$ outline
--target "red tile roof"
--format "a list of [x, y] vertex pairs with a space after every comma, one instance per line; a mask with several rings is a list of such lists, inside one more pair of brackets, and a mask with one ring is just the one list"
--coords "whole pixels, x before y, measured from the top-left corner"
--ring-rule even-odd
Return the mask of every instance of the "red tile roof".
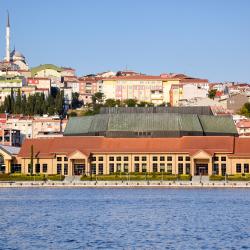
[[[157, 76], [143, 75], [131, 75], [129, 76], [116, 76], [102, 79], [105, 80], [118, 80], [116, 81], [121, 80], [142, 80], [140, 81], [147, 80], [158, 80], [160, 81], [170, 79], [175, 79], [173, 78]], [[176, 80], [178, 80], [177, 78]]]
[[235, 138], [235, 148], [234, 155], [232, 156], [242, 157], [246, 157], [250, 158], [250, 138], [248, 137], [244, 138], [246, 137], [238, 137], [240, 138]]
[[243, 120], [239, 122], [235, 125], [239, 128], [250, 128], [250, 120]]
[[[210, 154], [219, 153], [233, 153], [234, 138], [227, 136], [208, 136], [204, 137], [200, 136], [193, 136], [177, 138], [117, 138], [95, 137], [83, 137], [66, 136], [68, 137], [39, 139], [26, 139], [20, 151], [19, 156], [29, 158], [30, 154], [31, 145], [33, 145], [35, 154], [42, 158], [53, 158], [56, 153], [60, 153], [68, 155], [76, 151], [79, 151], [88, 156], [91, 153], [131, 153], [135, 152], [140, 153], [168, 153], [175, 152], [188, 153], [192, 155], [201, 150], [204, 150]], [[250, 146], [250, 140], [248, 145]], [[249, 147], [249, 154], [250, 152], [250, 147]]]

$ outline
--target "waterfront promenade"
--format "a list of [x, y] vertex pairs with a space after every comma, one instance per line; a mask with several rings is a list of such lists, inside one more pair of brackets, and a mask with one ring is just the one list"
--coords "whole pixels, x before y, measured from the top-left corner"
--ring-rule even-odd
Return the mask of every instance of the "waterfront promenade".
[[250, 181], [241, 182], [239, 181], [207, 181], [203, 182], [191, 181], [45, 181], [47, 182], [41, 181], [17, 181], [15, 182], [0, 182], [0, 188], [250, 188]]

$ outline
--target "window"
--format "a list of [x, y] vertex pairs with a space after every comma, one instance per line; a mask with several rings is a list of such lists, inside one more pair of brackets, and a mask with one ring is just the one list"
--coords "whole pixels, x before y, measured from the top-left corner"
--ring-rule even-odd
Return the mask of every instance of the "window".
[[64, 157], [64, 161], [68, 161], [68, 158], [66, 157]]
[[244, 173], [249, 173], [249, 164], [244, 164]]
[[98, 159], [99, 161], [103, 161], [103, 157], [101, 155]]
[[157, 172], [158, 170], [158, 164], [157, 163], [153, 163], [153, 172]]
[[121, 163], [117, 163], [116, 166], [116, 170], [117, 172], [121, 172]]
[[190, 157], [188, 155], [185, 159], [186, 161], [190, 161]]
[[40, 164], [35, 164], [35, 171], [36, 173], [40, 173]]
[[128, 172], [128, 163], [125, 163], [124, 166], [124, 172]]
[[183, 157], [182, 156], [178, 156], [178, 161], [183, 161]]
[[135, 156], [134, 159], [135, 161], [139, 161], [139, 157], [137, 156]]
[[221, 161], [226, 161], [226, 157], [222, 156], [224, 157], [221, 157]]
[[119, 156], [117, 157], [116, 158], [117, 161], [121, 161], [121, 157]]
[[190, 163], [186, 163], [186, 174], [190, 174]]
[[147, 161], [147, 157], [146, 156], [142, 156], [142, 161]]
[[124, 158], [124, 161], [128, 161], [128, 157], [126, 155]]
[[134, 172], [139, 172], [139, 164], [137, 163], [135, 163], [134, 168]]
[[226, 172], [226, 164], [221, 164], [221, 168], [222, 176], [225, 176]]
[[31, 164], [28, 164], [28, 171], [29, 173], [33, 172], [32, 169]]
[[241, 164], [236, 164], [236, 173], [241, 173]]
[[167, 171], [168, 173], [172, 173], [172, 165], [173, 164], [169, 163], [167, 165]]
[[165, 172], [165, 164], [164, 163], [160, 163], [160, 172]]
[[109, 166], [109, 171], [110, 175], [112, 173], [114, 173], [114, 163], [110, 163]]
[[158, 159], [158, 157], [157, 156], [153, 156], [153, 161], [157, 161]]
[[170, 156], [168, 156], [167, 159], [167, 161], [172, 161], [172, 157]]
[[219, 161], [219, 157], [215, 156], [214, 159], [214, 161]]
[[213, 175], [218, 175], [219, 173], [219, 164], [215, 163], [213, 165]]
[[92, 174], [96, 174], [96, 164], [91, 164], [91, 172]]
[[62, 161], [62, 157], [57, 157], [57, 161]]
[[11, 173], [21, 173], [21, 164], [12, 164], [11, 167]]
[[96, 157], [94, 155], [92, 158], [92, 161], [96, 161]]
[[62, 165], [61, 164], [57, 164], [57, 174], [61, 174], [62, 169]]
[[142, 172], [147, 172], [147, 170], [146, 163], [142, 163]]
[[183, 174], [183, 165], [184, 164], [180, 163], [178, 165], [178, 174]]
[[103, 175], [103, 164], [99, 164], [98, 167], [98, 173], [99, 175]]
[[114, 161], [114, 157], [109, 157], [109, 161]]
[[64, 164], [64, 175], [68, 175], [68, 164]]
[[165, 157], [164, 156], [160, 156], [160, 161], [165, 161]]

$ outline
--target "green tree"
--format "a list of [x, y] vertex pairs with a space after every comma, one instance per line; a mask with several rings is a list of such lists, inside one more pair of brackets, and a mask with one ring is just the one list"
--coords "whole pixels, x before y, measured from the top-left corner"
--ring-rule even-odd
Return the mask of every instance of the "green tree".
[[135, 107], [137, 103], [137, 100], [135, 99], [128, 99], [123, 101], [124, 105], [127, 105], [129, 107]]
[[55, 111], [58, 115], [62, 115], [64, 111], [64, 96], [63, 91], [61, 91], [57, 93], [55, 100]]
[[15, 105], [15, 101], [14, 92], [13, 88], [11, 88], [10, 103], [10, 107], [11, 113], [14, 113]]
[[21, 107], [21, 112], [23, 115], [27, 115], [27, 102], [26, 95], [24, 95], [22, 96]]
[[79, 93], [75, 92], [76, 93], [72, 93], [72, 101], [71, 105], [72, 109], [80, 108], [83, 104], [83, 102], [79, 100]]
[[248, 102], [249, 103], [245, 103], [240, 110], [239, 114], [240, 112], [240, 114], [245, 116], [250, 117], [250, 103]]
[[150, 107], [154, 106], [154, 104], [149, 102], [142, 101], [137, 105], [140, 107]]
[[104, 95], [103, 93], [99, 92], [95, 93], [92, 97], [92, 100], [93, 104], [99, 103], [99, 104], [103, 103]]
[[22, 112], [22, 99], [20, 89], [18, 89], [18, 94], [17, 92], [16, 100], [14, 106], [14, 110], [15, 114], [21, 114]]
[[210, 99], [214, 99], [216, 95], [217, 91], [217, 89], [212, 89], [208, 91], [208, 96]]
[[109, 107], [115, 107], [117, 104], [116, 100], [114, 99], [106, 99], [104, 106]]

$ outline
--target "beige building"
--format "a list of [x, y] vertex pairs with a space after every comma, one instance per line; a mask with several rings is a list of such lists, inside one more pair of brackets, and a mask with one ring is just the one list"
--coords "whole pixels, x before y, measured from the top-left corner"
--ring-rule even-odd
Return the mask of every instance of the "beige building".
[[117, 138], [95, 137], [79, 137], [65, 137], [49, 139], [34, 139], [26, 140], [16, 158], [17, 163], [21, 166], [20, 171], [26, 174], [30, 172], [31, 150], [32, 144], [34, 151], [34, 173], [76, 175], [96, 175], [111, 174], [117, 172], [167, 172], [171, 174], [209, 175], [217, 174], [215, 175], [236, 174], [249, 173], [250, 155], [250, 138], [238, 138], [227, 136], [193, 136], [177, 138]]
[[63, 120], [57, 119], [50, 117], [34, 117], [18, 115], [9, 115], [3, 123], [1, 123], [1, 128], [3, 129], [18, 130], [20, 131], [21, 138], [21, 142], [26, 138], [38, 138], [42, 137], [61, 136], [66, 127], [67, 121], [66, 119]]
[[171, 78], [171, 79], [159, 76], [135, 75], [130, 76], [120, 77], [114, 77], [103, 79], [102, 87], [102, 91], [106, 99], [117, 99], [121, 100], [130, 99], [136, 99], [140, 101], [152, 102], [156, 104], [160, 104], [164, 102], [169, 103], [170, 102], [169, 91], [172, 84], [178, 84], [180, 79], [175, 79]]

